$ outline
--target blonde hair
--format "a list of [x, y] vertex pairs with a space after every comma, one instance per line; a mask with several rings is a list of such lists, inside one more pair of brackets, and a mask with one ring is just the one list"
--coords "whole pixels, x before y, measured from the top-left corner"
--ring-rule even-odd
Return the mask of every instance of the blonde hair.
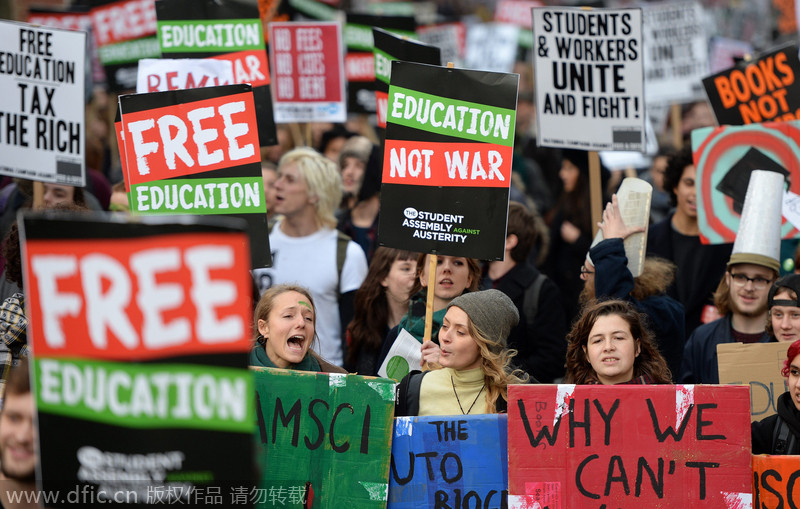
[[314, 205], [318, 223], [323, 227], [335, 228], [338, 223], [334, 214], [342, 198], [343, 191], [341, 178], [337, 165], [313, 149], [306, 147], [300, 147], [292, 150], [283, 155], [278, 163], [278, 171], [290, 164], [297, 164], [298, 173], [302, 176], [307, 186], [309, 195], [316, 198]]
[[490, 339], [478, 328], [467, 313], [467, 330], [477, 344], [481, 355], [481, 367], [484, 374], [484, 379], [486, 387], [485, 408], [485, 413], [497, 413], [496, 404], [499, 398], [508, 401], [507, 386], [511, 384], [519, 384], [528, 383], [529, 375], [520, 370], [514, 369], [511, 365], [511, 359], [518, 354], [516, 350], [506, 348], [504, 344]]

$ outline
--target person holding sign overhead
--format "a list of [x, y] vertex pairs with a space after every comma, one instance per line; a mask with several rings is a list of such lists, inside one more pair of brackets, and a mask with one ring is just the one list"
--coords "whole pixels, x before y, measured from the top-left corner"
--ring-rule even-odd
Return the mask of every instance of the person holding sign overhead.
[[439, 335], [441, 349], [438, 361], [442, 368], [426, 372], [412, 371], [398, 384], [395, 416], [456, 415], [503, 413], [507, 410], [507, 385], [528, 382], [528, 375], [511, 367], [511, 359], [517, 352], [506, 349], [506, 340], [510, 330], [519, 322], [519, 313], [512, 300], [501, 291], [492, 289], [467, 293], [455, 298], [448, 304]]
[[787, 351], [787, 356], [781, 374], [787, 378], [788, 391], [783, 393], [777, 400], [777, 413], [762, 420], [751, 423], [752, 443], [752, 454], [800, 455], [800, 340], [792, 343]]
[[256, 343], [251, 351], [249, 362], [251, 366], [289, 369], [318, 372], [346, 373], [343, 369], [325, 361], [310, 349], [315, 336], [316, 312], [313, 300], [309, 291], [301, 286], [284, 284], [273, 286], [262, 295], [254, 311], [254, 327], [257, 332]]
[[672, 384], [671, 374], [664, 359], [659, 352], [652, 335], [645, 325], [646, 317], [634, 308], [633, 303], [621, 300], [613, 299], [590, 303], [584, 310], [567, 337], [568, 343], [565, 383], [614, 385], [621, 384]]

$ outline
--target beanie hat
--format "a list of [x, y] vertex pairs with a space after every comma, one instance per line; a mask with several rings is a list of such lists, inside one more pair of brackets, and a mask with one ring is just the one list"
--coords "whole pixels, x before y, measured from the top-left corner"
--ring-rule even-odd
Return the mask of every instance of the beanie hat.
[[[800, 307], [800, 274], [791, 274], [782, 277], [775, 282], [770, 289], [768, 295], [768, 309], [771, 309], [775, 305], [796, 307]], [[793, 291], [797, 297], [796, 299], [792, 300], [787, 299], [775, 300], [775, 295], [782, 289], [789, 289]]]
[[346, 141], [342, 147], [339, 157], [339, 164], [340, 168], [344, 167], [344, 163], [347, 157], [352, 157], [357, 159], [366, 165], [369, 159], [374, 144], [367, 138], [363, 136], [353, 136]]
[[501, 291], [494, 289], [465, 293], [455, 298], [448, 304], [447, 309], [453, 306], [458, 307], [464, 311], [478, 330], [490, 340], [496, 342], [505, 347], [507, 338], [512, 328], [519, 323], [519, 312], [511, 299]]

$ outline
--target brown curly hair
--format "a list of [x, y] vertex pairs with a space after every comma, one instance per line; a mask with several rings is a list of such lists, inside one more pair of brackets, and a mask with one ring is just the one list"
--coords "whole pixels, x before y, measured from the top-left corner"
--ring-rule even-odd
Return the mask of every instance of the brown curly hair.
[[584, 309], [567, 336], [568, 346], [567, 350], [565, 383], [579, 384], [598, 383], [599, 380], [586, 355], [584, 348], [588, 342], [589, 335], [597, 319], [603, 316], [616, 315], [620, 317], [628, 323], [632, 335], [640, 348], [640, 353], [634, 361], [634, 377], [649, 375], [656, 384], [672, 384], [671, 374], [666, 362], [658, 350], [652, 334], [646, 326], [646, 317], [637, 311], [630, 302], [616, 299], [592, 301]]

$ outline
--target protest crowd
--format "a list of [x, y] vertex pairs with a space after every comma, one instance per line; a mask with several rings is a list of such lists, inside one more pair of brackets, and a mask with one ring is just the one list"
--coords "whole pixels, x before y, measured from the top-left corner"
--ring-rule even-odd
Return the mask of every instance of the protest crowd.
[[[459, 484], [427, 493], [429, 507], [547, 507], [572, 507], [574, 498], [542, 481], [526, 492], [523, 465], [512, 449], [556, 442], [562, 415], [569, 414], [569, 440], [602, 440], [589, 431], [590, 410], [596, 427], [610, 424], [621, 399], [589, 399], [608, 385], [626, 391], [621, 403], [646, 408], [636, 418], [675, 438], [696, 422], [696, 448], [714, 439], [736, 449], [745, 460], [742, 492], [777, 493], [749, 460], [752, 455], [796, 455], [782, 481], [800, 469], [800, 214], [793, 211], [800, 189], [800, 144], [797, 25], [793, 2], [648, 2], [632, 10], [628, 2], [594, 2], [591, 10], [571, 10], [571, 4], [499, 0], [491, 3], [463, 1], [397, 3], [397, 13], [354, 1], [223, 2], [194, 19], [182, 0], [156, 0], [159, 27], [156, 55], [138, 63], [110, 58], [112, 42], [126, 44], [110, 2], [62, 2], [60, 9], [5, 7], [32, 31], [81, 12], [89, 29], [80, 161], [57, 162], [59, 175], [84, 175], [84, 186], [16, 171], [24, 156], [0, 169], [0, 507], [20, 507], [8, 490], [35, 490], [61, 463], [43, 457], [57, 424], [73, 431], [93, 413], [178, 418], [170, 437], [199, 441], [205, 363], [221, 362], [209, 374], [221, 388], [210, 419], [246, 449], [256, 420], [259, 447], [268, 448], [295, 418], [292, 442], [303, 449], [368, 454], [370, 429], [385, 421], [384, 457], [374, 480], [365, 466], [355, 480], [389, 486], [378, 506], [401, 507], [396, 488], [421, 475], [394, 450], [416, 422], [436, 423], [439, 440], [476, 433], [446, 426], [465, 416], [508, 415], [505, 487], [484, 493]], [[221, 215], [253, 201], [236, 228], [248, 241], [202, 255], [180, 241], [121, 259], [130, 284], [92, 249], [142, 250], [150, 244], [112, 245], [146, 237], [142, 230], [121, 231], [144, 216]], [[769, 376], [781, 379], [762, 418], [746, 392], [703, 393], [703, 386], [749, 382], [723, 375], [723, 349], [734, 343], [775, 345]], [[651, 486], [664, 499], [664, 466], [625, 458], [594, 469], [604, 478], [589, 487], [579, 481], [592, 456], [579, 463], [575, 490], [592, 501], [613, 492], [612, 483]], [[251, 54], [227, 70], [236, 81], [173, 71], [167, 58], [224, 61], [211, 47], [237, 44]], [[68, 464], [84, 483], [99, 481], [135, 453], [126, 452], [113, 461], [105, 441], [92, 461], [85, 445]], [[252, 503], [260, 507], [318, 507], [327, 489], [275, 474], [288, 488], [281, 503], [274, 493]], [[255, 404], [239, 427], [223, 424], [236, 410], [236, 366], [256, 372]], [[0, 55], [0, 77], [25, 74], [14, 53], [48, 54], [41, 40], [19, 38]], [[417, 455], [416, 467], [448, 480], [447, 453], [467, 475], [469, 459], [444, 449]], [[735, 436], [712, 435], [708, 408], [746, 406]], [[374, 393], [384, 381], [392, 396], [354, 401], [318, 395], [350, 383], [353, 374]], [[30, 85], [31, 105], [22, 92], [22, 112], [65, 107], [52, 88]], [[26, 145], [22, 117], [0, 112], [0, 145]], [[191, 382], [157, 382], [157, 366], [169, 360], [196, 366]], [[324, 77], [348, 85], [345, 97], [313, 107], [280, 97], [324, 97]], [[181, 222], [151, 235], [189, 235], [194, 243], [229, 231], [220, 225], [184, 229]], [[666, 407], [681, 416], [666, 429], [657, 423], [658, 398], [638, 386], [670, 386]], [[314, 461], [258, 448], [258, 480], [280, 463]], [[360, 425], [360, 435], [334, 436], [339, 414]], [[128, 350], [91, 356], [88, 336], [95, 346], [123, 342]], [[700, 472], [702, 499], [712, 462], [678, 464]], [[110, 366], [130, 361], [147, 367], [116, 378]], [[83, 390], [82, 413], [57, 410]], [[107, 408], [89, 402], [96, 387], [108, 387]], [[120, 287], [136, 294], [136, 313], [123, 306]], [[180, 299], [198, 306], [180, 328]], [[114, 401], [111, 387], [126, 387], [130, 407]], [[237, 352], [210, 345], [224, 336], [226, 327]], [[234, 326], [213, 313], [234, 310], [243, 318]], [[66, 353], [58, 347], [85, 333], [78, 348]], [[138, 391], [145, 378], [164, 402]], [[152, 451], [182, 450], [165, 437]], [[323, 385], [301, 382], [308, 373], [326, 375]], [[69, 331], [68, 322], [85, 314], [87, 326]], [[364, 28], [372, 48], [352, 42]], [[47, 283], [79, 273], [81, 283]], [[585, 424], [572, 419], [585, 398]], [[371, 79], [355, 76], [366, 57]], [[540, 393], [558, 403], [539, 411]], [[545, 4], [555, 10], [518, 21]], [[323, 46], [317, 35], [338, 24]], [[74, 251], [78, 262], [55, 265]], [[189, 270], [184, 282], [168, 274]], [[232, 284], [213, 286], [222, 273]], [[137, 431], [157, 425], [136, 420]], [[203, 284], [211, 304], [200, 304]], [[213, 31], [202, 18], [218, 20]]]

